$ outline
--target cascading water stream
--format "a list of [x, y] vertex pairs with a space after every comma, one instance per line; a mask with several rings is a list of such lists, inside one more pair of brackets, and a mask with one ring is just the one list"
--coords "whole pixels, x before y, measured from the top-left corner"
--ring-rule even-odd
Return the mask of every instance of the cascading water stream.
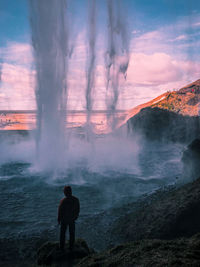
[[91, 141], [92, 135], [91, 116], [93, 100], [93, 92], [95, 84], [95, 73], [96, 65], [95, 67], [96, 55], [96, 0], [93, 0], [88, 3], [91, 3], [91, 6], [89, 6], [89, 10], [88, 29], [88, 37], [89, 47], [88, 52], [89, 50], [88, 59], [88, 63], [86, 77], [86, 100], [87, 120], [86, 124], [87, 130], [87, 139]]
[[108, 41], [107, 50], [105, 57], [106, 79], [106, 83], [107, 97], [106, 102], [108, 115], [107, 116], [109, 122], [112, 130], [114, 130], [116, 126], [116, 110], [118, 102], [119, 94], [120, 78], [121, 74], [126, 78], [127, 71], [129, 62], [129, 41], [127, 31], [127, 26], [126, 22], [125, 17], [123, 17], [124, 12], [123, 11], [122, 1], [118, 0], [107, 0], [108, 24], [108, 38], [107, 36]]
[[67, 69], [69, 54], [68, 43], [69, 35], [66, 11], [67, 4], [66, 0], [50, 0], [46, 1], [34, 0], [30, 0], [31, 27], [32, 33], [32, 43], [34, 50], [35, 61], [37, 73], [35, 95], [36, 93], [37, 111], [37, 153], [39, 157], [39, 164], [43, 167], [51, 168], [53, 166], [59, 167], [62, 163], [64, 155], [65, 143], [65, 128], [67, 97]]

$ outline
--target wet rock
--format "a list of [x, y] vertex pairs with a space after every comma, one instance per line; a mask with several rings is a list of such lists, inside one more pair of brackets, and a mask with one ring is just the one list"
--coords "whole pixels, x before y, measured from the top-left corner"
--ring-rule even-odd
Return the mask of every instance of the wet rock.
[[190, 184], [186, 184], [179, 188], [172, 188], [171, 190], [154, 194], [140, 203], [136, 209], [121, 217], [113, 224], [112, 235], [116, 234], [119, 238], [121, 242], [125, 242], [143, 239], [150, 239], [154, 238], [163, 239], [171, 239], [181, 237], [190, 237], [200, 231], [200, 178]]
[[47, 242], [41, 246], [38, 250], [37, 255], [37, 261], [38, 265], [66, 264], [63, 266], [69, 266], [73, 265], [77, 263], [83, 258], [95, 252], [94, 251], [88, 247], [86, 242], [82, 239], [77, 239], [75, 243], [74, 248], [73, 250], [69, 250], [69, 244], [67, 243], [64, 251], [59, 250], [59, 243], [57, 242]]
[[144, 266], [194, 266], [200, 266], [200, 234], [198, 234], [189, 239], [165, 240], [142, 240], [125, 244], [120, 245], [101, 253], [91, 255], [85, 258], [79, 262], [76, 266], [83, 267], [98, 267], [102, 266], [106, 267], [115, 266], [123, 267]]

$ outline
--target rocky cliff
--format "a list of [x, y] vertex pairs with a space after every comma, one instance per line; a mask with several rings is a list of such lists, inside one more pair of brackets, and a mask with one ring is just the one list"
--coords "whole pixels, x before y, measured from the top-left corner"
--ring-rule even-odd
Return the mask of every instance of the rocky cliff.
[[152, 108], [157, 107], [161, 109], [172, 111], [176, 113], [181, 114], [185, 116], [197, 116], [199, 115], [200, 101], [200, 80], [198, 80], [184, 87], [177, 91], [169, 92], [166, 93], [164, 98], [161, 100], [151, 105]]
[[137, 106], [132, 109], [128, 112], [127, 120], [139, 113], [141, 109], [148, 107], [153, 107], [151, 108], [157, 107], [161, 109], [162, 109], [175, 112], [179, 114], [191, 116], [198, 116], [199, 114], [200, 96], [200, 79], [176, 91], [172, 91], [172, 92], [169, 91], [155, 98], [150, 101]]
[[194, 139], [199, 138], [200, 128], [200, 122], [199, 117], [195, 116], [185, 116], [172, 111], [161, 109], [157, 107], [154, 108], [150, 107], [141, 110], [140, 112], [133, 117], [129, 119], [127, 123], [128, 127], [129, 133], [138, 133], [144, 137], [152, 140], [159, 141], [168, 141], [186, 143], [190, 143]]
[[183, 142], [189, 143], [194, 139], [199, 137], [200, 124], [199, 117], [200, 93], [200, 80], [198, 80], [186, 86], [177, 91], [169, 92], [165, 93], [149, 102], [141, 105], [129, 111], [127, 123], [129, 132], [135, 132], [140, 134], [147, 138], [164, 141]]

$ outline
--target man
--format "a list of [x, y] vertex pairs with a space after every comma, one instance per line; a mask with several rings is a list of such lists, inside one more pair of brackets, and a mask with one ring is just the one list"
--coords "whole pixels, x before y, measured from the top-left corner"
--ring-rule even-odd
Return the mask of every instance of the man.
[[65, 241], [65, 236], [68, 225], [69, 227], [69, 232], [70, 238], [69, 242], [70, 246], [69, 245], [70, 250], [72, 250], [74, 245], [75, 239], [75, 220], [78, 218], [80, 210], [80, 206], [78, 198], [72, 195], [72, 190], [70, 186], [65, 186], [64, 189], [65, 198], [63, 198], [60, 202], [60, 204], [58, 210], [58, 224], [60, 224], [61, 225], [60, 230], [60, 249], [64, 251]]

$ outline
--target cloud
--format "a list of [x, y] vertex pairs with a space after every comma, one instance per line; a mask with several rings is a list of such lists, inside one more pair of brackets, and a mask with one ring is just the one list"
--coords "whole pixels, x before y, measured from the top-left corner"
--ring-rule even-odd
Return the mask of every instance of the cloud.
[[0, 51], [0, 55], [3, 61], [4, 62], [9, 63], [14, 63], [20, 65], [30, 65], [33, 61], [32, 50], [31, 45], [27, 43], [23, 43], [9, 42], [6, 47], [1, 48]]
[[170, 56], [164, 53], [156, 53], [149, 55], [142, 53], [133, 53], [131, 57], [130, 63], [128, 71], [127, 78], [128, 82], [134, 85], [134, 84], [140, 86], [150, 86], [154, 85], [155, 86], [175, 81], [180, 78], [182, 74], [181, 70]]
[[171, 50], [168, 39], [169, 41], [170, 37], [165, 33], [161, 31], [163, 30], [154, 30], [156, 31], [147, 32], [140, 35], [136, 37], [133, 36], [133, 37], [130, 43], [130, 50], [135, 53], [140, 53], [151, 54], [157, 52], [169, 52], [169, 50]]
[[132, 34], [136, 34], [140, 33], [140, 30], [134, 30], [133, 29]]
[[158, 30], [154, 30], [156, 31], [147, 32], [138, 37], [137, 37], [136, 41], [143, 40], [141, 41], [147, 40], [147, 41], [152, 39], [156, 40], [154, 39], [160, 39], [162, 36], [161, 32]]
[[2, 64], [0, 64], [0, 81], [1, 83], [2, 75]]
[[185, 40], [189, 37], [185, 35], [180, 35], [176, 37], [173, 41], [176, 41]]
[[200, 22], [195, 22], [197, 23], [193, 23], [192, 26], [195, 27], [200, 27]]
[[0, 55], [2, 60], [1, 67], [1, 79], [0, 88], [1, 92], [0, 101], [0, 109], [34, 109], [35, 107], [34, 82], [34, 77], [35, 73], [32, 69], [33, 58], [32, 53], [32, 49], [30, 44], [24, 43], [8, 42], [6, 47], [2, 47], [0, 50]]
[[[198, 19], [196, 23], [188, 25], [186, 21], [182, 20], [178, 21], [176, 25], [168, 25], [165, 27], [160, 27], [150, 32], [133, 31], [130, 47], [130, 61], [126, 83], [120, 84], [119, 104], [118, 108], [130, 108], [137, 104], [144, 102], [168, 90], [174, 89], [178, 89], [182, 86], [194, 80], [199, 78], [200, 68], [196, 56], [192, 57], [188, 51], [193, 46], [197, 47], [199, 41], [198, 37], [199, 33], [196, 31], [187, 32], [188, 27], [198, 27]], [[2, 81], [1, 85], [0, 106], [8, 106], [13, 109], [17, 107], [20, 109], [35, 107], [34, 84], [34, 73], [31, 69], [34, 62], [31, 45], [24, 43], [19, 43], [9, 42], [6, 47], [0, 49], [0, 55], [3, 61], [2, 65]], [[69, 60], [68, 87], [69, 91], [68, 98], [69, 102], [68, 107], [82, 109], [85, 105], [86, 73], [87, 67], [88, 49], [86, 39], [86, 34], [83, 30], [77, 37], [73, 55]], [[103, 107], [105, 104], [106, 93], [105, 88], [105, 77], [104, 54], [105, 43], [103, 38], [98, 37], [98, 47], [96, 56], [97, 60], [96, 77], [96, 89], [94, 93], [94, 109]]]
[[6, 63], [3, 64], [2, 73], [2, 82], [6, 83], [14, 87], [18, 86], [21, 87], [27, 88], [30, 85], [32, 76], [32, 72], [28, 69], [24, 67]]
[[5, 63], [3, 63], [2, 70], [2, 77], [0, 87], [2, 95], [0, 97], [0, 108], [3, 109], [34, 109], [35, 107], [35, 97], [33, 87], [34, 76], [34, 72], [24, 67], [17, 65]]
[[139, 35], [133, 35], [130, 46], [131, 50], [131, 55], [129, 67], [127, 75], [127, 82], [120, 94], [119, 108], [130, 108], [147, 101], [169, 90], [177, 90], [189, 83], [200, 78], [200, 64], [198, 60], [200, 58], [199, 49], [199, 33], [194, 27], [200, 26], [196, 16], [193, 20], [196, 24], [189, 23], [189, 17], [180, 18], [175, 25], [170, 25], [159, 27], [153, 31], [142, 33]]
[[135, 106], [148, 101], [169, 90], [177, 90], [195, 80], [199, 79], [200, 67], [200, 62], [190, 61], [178, 60], [168, 54], [164, 53], [154, 53], [149, 55], [142, 53], [132, 53], [131, 56], [130, 63], [127, 75], [127, 82], [120, 92], [120, 95], [118, 108], [121, 109], [131, 108]]

